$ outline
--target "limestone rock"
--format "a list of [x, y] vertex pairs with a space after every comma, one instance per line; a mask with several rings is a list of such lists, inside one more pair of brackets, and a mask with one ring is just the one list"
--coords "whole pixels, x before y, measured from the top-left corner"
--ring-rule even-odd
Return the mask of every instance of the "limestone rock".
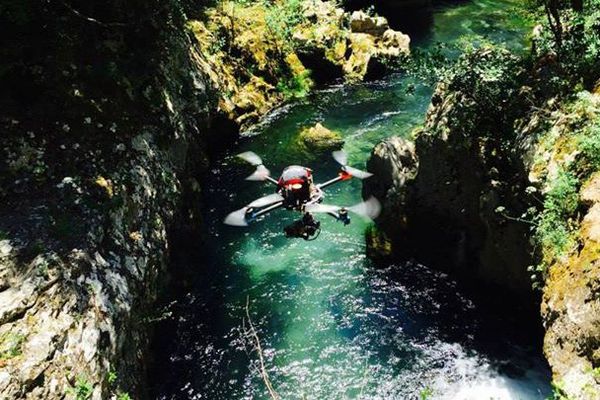
[[382, 202], [382, 212], [377, 221], [383, 229], [375, 228], [368, 232], [367, 239], [368, 252], [371, 257], [380, 258], [388, 258], [394, 256], [398, 256], [403, 252], [397, 244], [408, 232], [406, 209], [404, 208], [408, 189], [407, 183], [412, 182], [416, 176], [418, 169], [418, 161], [415, 151], [414, 143], [399, 137], [391, 137], [381, 142], [375, 146], [367, 163], [367, 170], [375, 175], [363, 182], [363, 198], [374, 196]]
[[354, 11], [350, 17], [350, 27], [352, 32], [357, 33], [366, 33], [377, 37], [382, 36], [384, 32], [388, 30], [389, 26], [388, 22], [384, 17], [378, 16], [372, 16], [362, 11]]
[[343, 147], [344, 142], [341, 136], [338, 132], [332, 131], [326, 128], [322, 124], [318, 123], [312, 127], [306, 128], [301, 131], [298, 136], [298, 140], [302, 146], [303, 146], [309, 151], [319, 153], [323, 153], [340, 149]]
[[581, 190], [580, 194], [581, 200], [584, 204], [588, 205], [592, 205], [600, 202], [600, 172], [596, 172], [587, 182], [585, 182]]

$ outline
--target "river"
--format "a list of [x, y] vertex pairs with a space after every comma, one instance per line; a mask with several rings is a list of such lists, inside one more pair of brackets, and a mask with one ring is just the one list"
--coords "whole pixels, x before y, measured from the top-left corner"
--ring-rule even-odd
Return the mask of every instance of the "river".
[[[427, 83], [395, 73], [381, 80], [352, 86], [334, 85], [273, 111], [234, 149], [215, 162], [205, 182], [206, 222], [210, 238], [201, 259], [189, 261], [199, 274], [191, 292], [178, 294], [173, 319], [163, 330], [159, 345], [164, 353], [153, 379], [153, 391], [157, 399], [269, 399], [259, 368], [258, 358], [245, 331], [246, 302], [262, 345], [266, 369], [276, 392], [284, 399], [545, 399], [550, 392], [550, 375], [538, 343], [513, 322], [482, 307], [448, 276], [412, 262], [401, 265], [376, 265], [365, 256], [364, 232], [368, 223], [357, 218], [347, 227], [326, 216], [321, 218], [323, 231], [315, 242], [285, 239], [281, 229], [299, 215], [279, 210], [246, 229], [222, 225], [224, 215], [273, 190], [268, 184], [244, 181], [251, 168], [236, 160], [232, 154], [249, 150], [259, 154], [275, 176], [289, 163], [313, 167], [317, 182], [336, 176], [337, 168], [330, 156], [309, 155], [293, 144], [300, 128], [319, 122], [343, 135], [351, 166], [363, 168], [373, 146], [383, 138], [393, 135], [407, 135], [422, 122], [433, 90]], [[454, 55], [466, 34], [469, 41], [484, 39], [522, 50], [529, 28], [513, 8], [520, 2], [479, 0], [437, 7], [430, 31], [412, 44], [425, 52], [441, 42], [452, 46], [444, 51]], [[327, 204], [351, 205], [361, 200], [361, 182], [353, 180], [327, 190]]]

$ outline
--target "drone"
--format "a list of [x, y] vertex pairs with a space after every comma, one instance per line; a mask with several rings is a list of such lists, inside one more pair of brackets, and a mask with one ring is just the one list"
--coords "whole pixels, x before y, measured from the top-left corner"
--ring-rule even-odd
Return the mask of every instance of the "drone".
[[236, 156], [256, 167], [256, 171], [245, 179], [251, 181], [267, 181], [276, 186], [275, 193], [270, 194], [252, 201], [244, 207], [229, 214], [224, 220], [225, 224], [233, 226], [244, 227], [256, 221], [260, 217], [280, 208], [303, 213], [302, 218], [285, 227], [284, 232], [287, 238], [301, 238], [307, 240], [315, 240], [321, 232], [320, 222], [315, 219], [313, 214], [318, 213], [328, 214], [345, 225], [349, 225], [351, 221], [349, 213], [353, 213], [368, 219], [375, 219], [381, 211], [381, 205], [375, 197], [348, 207], [323, 204], [325, 196], [324, 189], [336, 183], [349, 180], [353, 178], [366, 179], [374, 175], [347, 165], [348, 155], [343, 151], [333, 151], [333, 157], [340, 166], [338, 176], [322, 183], [315, 184], [313, 180], [313, 169], [297, 165], [292, 165], [285, 168], [277, 180], [271, 177], [270, 172], [263, 164], [262, 159], [253, 152], [247, 151]]

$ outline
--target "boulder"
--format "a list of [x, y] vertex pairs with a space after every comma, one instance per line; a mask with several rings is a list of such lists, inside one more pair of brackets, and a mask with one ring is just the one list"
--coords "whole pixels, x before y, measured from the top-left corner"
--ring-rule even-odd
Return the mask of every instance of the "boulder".
[[389, 25], [387, 21], [384, 17], [376, 16], [372, 16], [362, 11], [354, 11], [350, 17], [350, 27], [352, 32], [357, 33], [366, 33], [377, 37], [381, 36], [389, 29]]
[[[374, 149], [367, 169], [377, 175], [364, 183], [364, 195], [373, 194], [381, 200], [385, 208], [377, 224], [391, 239], [394, 256], [403, 259], [414, 258], [432, 267], [450, 272], [465, 283], [510, 291], [523, 300], [530, 300], [531, 288], [526, 266], [532, 262], [528, 245], [529, 225], [499, 216], [495, 211], [501, 205], [510, 210], [510, 215], [522, 215], [528, 206], [523, 198], [512, 194], [513, 186], [508, 185], [496, 168], [502, 158], [485, 147], [489, 142], [476, 139], [475, 132], [465, 132], [465, 119], [472, 118], [475, 112], [462, 112], [466, 109], [476, 110], [478, 104], [464, 93], [449, 89], [443, 82], [434, 94], [424, 127], [415, 136], [414, 146], [400, 139], [386, 140]], [[512, 175], [514, 188], [525, 187], [527, 177], [524, 171], [522, 175]], [[478, 126], [484, 127], [487, 120], [482, 119]]]
[[407, 218], [404, 206], [407, 194], [408, 183], [413, 181], [418, 170], [418, 159], [415, 153], [414, 143], [401, 137], [391, 137], [378, 144], [373, 150], [366, 168], [375, 175], [363, 182], [363, 198], [374, 196], [382, 202], [382, 212], [376, 222], [382, 229], [373, 228], [367, 232], [367, 250], [369, 257], [379, 259], [402, 255], [402, 247], [397, 245], [408, 233]]
[[301, 131], [298, 137], [299, 144], [311, 152], [324, 153], [330, 151], [341, 149], [343, 147], [344, 141], [339, 133], [325, 128], [322, 124], [318, 123], [312, 127], [306, 128]]

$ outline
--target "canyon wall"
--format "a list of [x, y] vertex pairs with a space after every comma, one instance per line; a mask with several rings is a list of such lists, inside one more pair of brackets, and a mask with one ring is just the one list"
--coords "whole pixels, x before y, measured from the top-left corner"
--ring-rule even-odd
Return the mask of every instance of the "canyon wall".
[[376, 227], [367, 234], [370, 256], [388, 259], [414, 259], [445, 271], [486, 293], [487, 297], [518, 312], [520, 307], [530, 308], [538, 304], [541, 290], [541, 317], [545, 331], [544, 352], [551, 366], [557, 395], [575, 399], [596, 399], [600, 394], [600, 289], [598, 238], [598, 179], [600, 144], [597, 68], [566, 69], [544, 54], [534, 54], [533, 59], [513, 55], [508, 51], [486, 46], [479, 50], [467, 52], [437, 86], [423, 126], [413, 132], [414, 140], [392, 137], [375, 146], [367, 168], [376, 175], [364, 184], [363, 195], [377, 195], [385, 205]]

